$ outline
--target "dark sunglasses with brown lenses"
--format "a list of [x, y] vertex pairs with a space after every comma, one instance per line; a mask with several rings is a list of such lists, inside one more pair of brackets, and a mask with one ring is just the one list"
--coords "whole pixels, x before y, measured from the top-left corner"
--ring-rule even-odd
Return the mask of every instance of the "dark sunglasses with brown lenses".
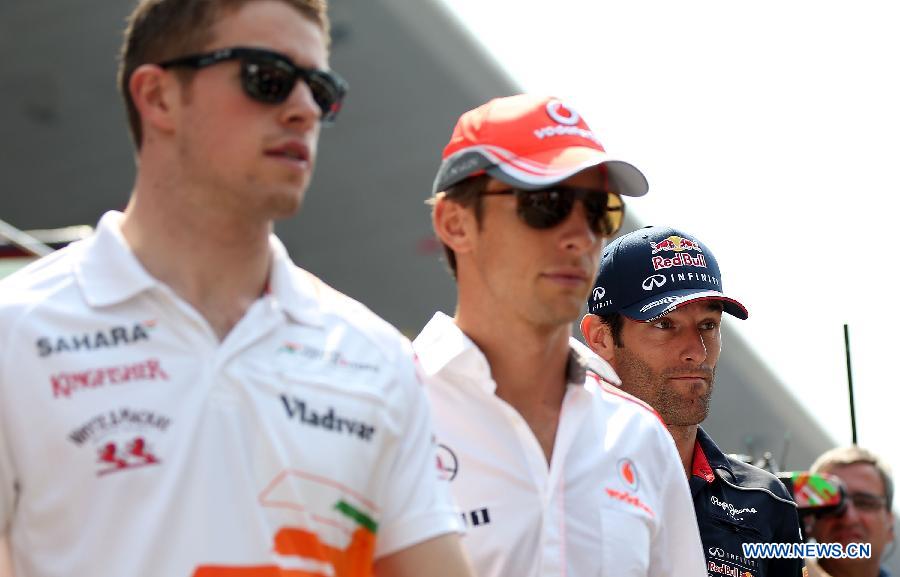
[[529, 226], [536, 229], [548, 229], [559, 225], [571, 214], [576, 200], [580, 200], [584, 205], [589, 225], [594, 233], [608, 237], [612, 236], [620, 229], [624, 219], [625, 208], [622, 199], [617, 193], [577, 187], [556, 185], [536, 190], [528, 190], [513, 188], [496, 191], [485, 191], [481, 194], [487, 196], [515, 194], [517, 201], [517, 214]]

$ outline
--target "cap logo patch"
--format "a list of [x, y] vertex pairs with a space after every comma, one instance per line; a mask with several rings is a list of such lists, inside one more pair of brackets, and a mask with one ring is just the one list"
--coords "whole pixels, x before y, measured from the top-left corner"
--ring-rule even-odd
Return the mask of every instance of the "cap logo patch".
[[662, 287], [666, 282], [666, 277], [661, 274], [656, 274], [646, 278], [642, 284], [642, 288], [647, 291], [650, 291], [656, 288]]
[[447, 178], [455, 178], [460, 174], [467, 174], [479, 168], [480, 159], [474, 156], [470, 156], [461, 160], [456, 164], [450, 166], [447, 172]]
[[577, 126], [582, 120], [578, 113], [564, 105], [557, 98], [547, 102], [546, 111], [553, 123], [534, 130], [534, 136], [540, 140], [560, 136], [574, 136], [591, 141], [591, 147], [604, 151], [602, 145], [592, 131], [586, 127]]
[[653, 256], [651, 259], [652, 265], [655, 271], [668, 268], [677, 267], [688, 267], [707, 268], [707, 264], [704, 255], [701, 254], [694, 257], [687, 253], [677, 253], [672, 258], [668, 258], [661, 256]]
[[597, 301], [602, 300], [602, 299], [605, 295], [606, 291], [604, 287], [598, 286], [593, 289], [593, 299]]
[[578, 113], [564, 105], [561, 101], [553, 99], [549, 101], [546, 106], [547, 112], [551, 119], [552, 119], [559, 124], [570, 126], [576, 125], [580, 121], [580, 117]]
[[668, 305], [677, 301], [679, 297], [669, 296], [654, 301], [647, 305], [643, 306], [640, 310], [641, 313], [645, 313], [646, 311], [661, 305], [666, 304]]
[[679, 252], [691, 250], [703, 252], [699, 244], [695, 241], [678, 236], [672, 235], [658, 242], [651, 241], [650, 245], [652, 249], [652, 254], [664, 251], [672, 251]]

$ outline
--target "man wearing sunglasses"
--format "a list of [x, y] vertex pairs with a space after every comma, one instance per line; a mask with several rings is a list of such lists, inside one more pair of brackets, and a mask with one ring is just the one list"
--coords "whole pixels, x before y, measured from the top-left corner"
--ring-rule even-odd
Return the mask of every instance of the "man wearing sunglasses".
[[130, 18], [122, 53], [120, 82], [137, 151], [137, 178], [126, 211], [104, 214], [96, 234], [5, 280], [0, 290], [0, 538], [8, 537], [18, 577], [92, 576], [243, 577], [278, 575], [471, 577], [457, 534], [461, 526], [445, 488], [435, 478], [431, 422], [409, 341], [364, 308], [295, 266], [272, 233], [273, 221], [295, 213], [312, 178], [320, 126], [335, 119], [347, 86], [328, 66], [328, 21], [323, 0], [141, 0]]
[[620, 228], [625, 210], [620, 196], [641, 196], [648, 190], [644, 176], [631, 164], [610, 159], [581, 116], [558, 99], [521, 95], [493, 100], [461, 116], [448, 144], [434, 186], [433, 225], [457, 282], [458, 304], [453, 318], [438, 312], [414, 341], [437, 422], [439, 476], [448, 481], [468, 530], [463, 542], [480, 577], [572, 575], [617, 576], [705, 576], [698, 533], [685, 480], [671, 438], [650, 408], [607, 384], [618, 380], [606, 364], [571, 338], [571, 327], [590, 288], [604, 242]]
[[802, 559], [750, 559], [743, 556], [742, 543], [800, 543], [797, 508], [782, 484], [774, 475], [725, 455], [699, 425], [707, 417], [721, 345], [720, 328], [723, 311], [743, 320], [749, 316], [744, 305], [724, 294], [718, 264], [710, 249], [693, 235], [666, 226], [644, 227], [618, 238], [605, 249], [581, 329], [587, 345], [612, 365], [622, 380], [622, 388], [655, 408], [670, 430], [681, 457], [682, 475], [688, 477], [710, 575], [739, 575], [743, 577], [798, 577], [802, 570]]
[[871, 543], [871, 557], [854, 559], [823, 558], [809, 563], [809, 577], [889, 577], [888, 571], [879, 564], [894, 541], [894, 516], [892, 510], [894, 487], [889, 467], [881, 458], [870, 451], [857, 446], [850, 446], [832, 449], [824, 453], [816, 460], [811, 469], [811, 473], [827, 473], [837, 476], [844, 483], [848, 496], [846, 508], [838, 514], [827, 515], [814, 519], [808, 532], [819, 543], [839, 543], [845, 547], [851, 543]]

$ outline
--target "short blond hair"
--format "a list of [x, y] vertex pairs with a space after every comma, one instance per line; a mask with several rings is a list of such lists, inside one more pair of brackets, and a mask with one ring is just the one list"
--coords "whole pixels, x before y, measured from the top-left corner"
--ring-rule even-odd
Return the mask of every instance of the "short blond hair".
[[877, 471], [883, 482], [885, 493], [887, 509], [891, 511], [894, 491], [891, 468], [882, 458], [871, 451], [855, 445], [834, 448], [820, 455], [813, 464], [811, 468], [811, 473], [830, 472], [837, 468], [861, 463], [872, 465]]

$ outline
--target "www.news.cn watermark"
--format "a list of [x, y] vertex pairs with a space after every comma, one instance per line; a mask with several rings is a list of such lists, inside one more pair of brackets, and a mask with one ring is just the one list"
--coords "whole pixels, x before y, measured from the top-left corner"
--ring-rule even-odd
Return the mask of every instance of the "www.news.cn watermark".
[[840, 543], [742, 543], [744, 558], [779, 558], [856, 559], [871, 558], [871, 543], [850, 543], [845, 546]]

